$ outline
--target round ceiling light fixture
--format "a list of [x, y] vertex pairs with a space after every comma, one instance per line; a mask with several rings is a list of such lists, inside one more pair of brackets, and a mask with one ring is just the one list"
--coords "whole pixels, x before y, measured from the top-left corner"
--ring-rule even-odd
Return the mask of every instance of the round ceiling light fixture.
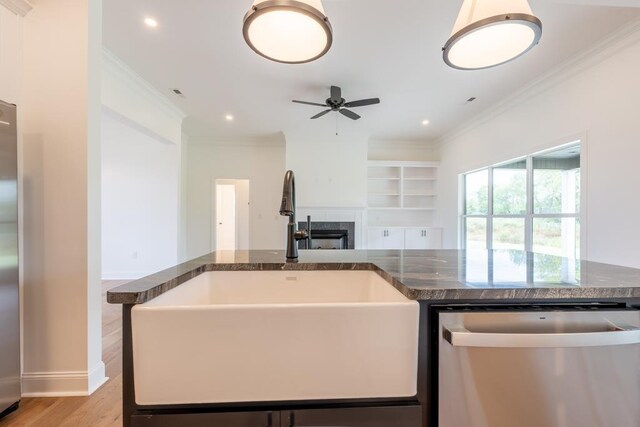
[[333, 38], [331, 26], [328, 19], [325, 15], [322, 0], [254, 0], [252, 7], [244, 17], [243, 26], [243, 33], [245, 41], [258, 54], [273, 61], [290, 64], [296, 64], [310, 62], [322, 57], [331, 47]]
[[158, 26], [158, 22], [153, 18], [149, 17], [147, 17], [144, 19], [144, 23], [149, 27], [150, 27], [154, 28]]
[[453, 29], [452, 34], [443, 49], [443, 56], [445, 63], [454, 68], [464, 70], [474, 70], [488, 68], [503, 64], [519, 57], [527, 52], [539, 42], [542, 34], [542, 23], [533, 13], [527, 0], [464, 0], [463, 4]]

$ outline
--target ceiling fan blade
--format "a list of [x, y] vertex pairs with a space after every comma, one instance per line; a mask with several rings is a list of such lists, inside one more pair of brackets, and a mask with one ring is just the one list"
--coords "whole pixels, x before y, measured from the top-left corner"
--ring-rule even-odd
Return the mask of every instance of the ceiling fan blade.
[[361, 118], [359, 115], [347, 109], [343, 109], [345, 108], [339, 110], [339, 112], [345, 116], [353, 120], [357, 120]]
[[336, 104], [340, 102], [342, 98], [341, 93], [341, 88], [336, 86], [331, 86], [331, 100]]
[[327, 110], [321, 112], [311, 117], [311, 119], [316, 119], [321, 117], [332, 111], [331, 109], [327, 109]]
[[372, 98], [370, 99], [366, 99], [348, 102], [344, 104], [344, 107], [351, 108], [355, 107], [359, 107], [377, 104], [381, 103], [379, 98]]
[[326, 104], [324, 104], [309, 102], [296, 100], [292, 100], [293, 103], [297, 103], [302, 104], [315, 106], [326, 107]]

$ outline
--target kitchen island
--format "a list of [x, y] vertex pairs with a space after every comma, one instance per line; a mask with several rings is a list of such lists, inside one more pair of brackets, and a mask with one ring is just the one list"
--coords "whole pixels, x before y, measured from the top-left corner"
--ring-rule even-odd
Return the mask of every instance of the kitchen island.
[[[355, 412], [360, 408], [382, 420], [386, 417], [396, 420], [398, 426], [415, 424], [401, 422], [403, 415], [414, 421], [416, 410], [421, 412], [421, 426], [437, 426], [437, 350], [433, 344], [438, 337], [436, 312], [440, 307], [473, 305], [520, 306], [581, 304], [580, 309], [606, 304], [619, 306], [640, 306], [640, 270], [629, 268], [518, 251], [470, 251], [448, 250], [426, 251], [301, 251], [298, 262], [286, 262], [284, 251], [243, 251], [211, 253], [109, 291], [108, 302], [123, 305], [123, 384], [125, 425], [159, 425], [152, 422], [184, 423], [188, 414], [195, 425], [216, 422], [211, 414], [215, 413], [222, 417], [231, 412], [264, 416], [272, 426], [292, 425], [295, 411], [304, 419], [305, 411], [342, 411], [340, 420], [359, 426]], [[420, 303], [420, 320], [417, 395], [413, 397], [327, 401], [248, 402], [244, 404], [228, 404], [161, 406], [136, 405], [133, 380], [133, 358], [131, 316], [132, 306], [149, 301], [206, 272], [213, 271], [248, 271], [348, 270], [365, 270], [377, 273], [405, 296]], [[325, 417], [321, 424], [304, 421], [304, 425], [330, 425]], [[226, 425], [236, 425], [224, 418]], [[251, 421], [243, 425], [258, 425]]]
[[379, 273], [410, 299], [430, 301], [465, 299], [529, 299], [588, 298], [640, 298], [640, 269], [631, 268], [520, 251], [408, 250], [354, 250], [339, 251], [303, 250], [297, 263], [286, 262], [284, 251], [228, 251], [214, 252], [108, 291], [108, 302], [115, 304], [138, 304], [143, 303], [207, 271], [274, 270], [371, 270]]

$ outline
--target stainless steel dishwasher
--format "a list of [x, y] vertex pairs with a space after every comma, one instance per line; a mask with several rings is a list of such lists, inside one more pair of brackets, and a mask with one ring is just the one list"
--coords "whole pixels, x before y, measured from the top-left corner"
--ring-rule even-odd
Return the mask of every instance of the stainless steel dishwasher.
[[438, 367], [438, 419], [441, 427], [640, 427], [640, 312], [633, 308], [590, 306], [558, 307], [520, 307], [507, 308], [471, 307], [446, 309], [439, 312]]

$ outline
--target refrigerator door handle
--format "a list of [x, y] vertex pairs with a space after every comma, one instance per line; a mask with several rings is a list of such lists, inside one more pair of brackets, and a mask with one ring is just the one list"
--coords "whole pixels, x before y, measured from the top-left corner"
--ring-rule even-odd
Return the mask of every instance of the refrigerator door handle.
[[602, 332], [558, 333], [494, 333], [472, 332], [462, 326], [443, 326], [443, 338], [453, 346], [458, 347], [518, 348], [556, 348], [579, 347], [610, 346], [640, 344], [640, 328], [629, 326], [613, 326], [611, 330]]

